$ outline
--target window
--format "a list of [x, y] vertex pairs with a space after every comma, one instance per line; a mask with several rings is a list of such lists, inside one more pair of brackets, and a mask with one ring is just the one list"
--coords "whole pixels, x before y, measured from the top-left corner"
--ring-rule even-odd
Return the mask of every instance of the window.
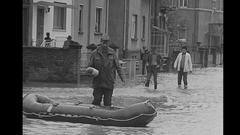
[[170, 0], [170, 2], [169, 2], [171, 6], [169, 7], [173, 7], [174, 5], [174, 0]]
[[187, 7], [188, 5], [188, 0], [179, 0], [179, 7]]
[[211, 36], [211, 46], [220, 46], [220, 36]]
[[160, 21], [158, 22], [160, 23], [159, 26], [161, 29], [165, 29], [165, 18], [162, 14], [159, 18]]
[[186, 7], [188, 6], [188, 0], [184, 0], [184, 4], [183, 2], [185, 8]]
[[172, 7], [177, 7], [179, 5], [180, 1], [178, 0], [170, 0], [169, 4], [171, 8]]
[[179, 29], [178, 39], [186, 39], [186, 29], [182, 28], [184, 29]]
[[212, 9], [217, 9], [217, 1], [216, 0], [212, 0]]
[[95, 28], [95, 32], [100, 33], [101, 31], [101, 19], [102, 15], [101, 17], [102, 9], [103, 8], [96, 8], [96, 21]]
[[137, 56], [133, 55], [132, 58], [133, 59], [137, 59]]
[[145, 16], [142, 16], [142, 39], [145, 39]]
[[82, 21], [83, 15], [83, 5], [80, 5], [79, 16], [79, 32], [82, 32], [83, 31], [82, 27], [82, 23], [83, 19]]
[[67, 8], [63, 7], [54, 6], [54, 23], [53, 27], [54, 29], [58, 29], [65, 30], [66, 28], [66, 9]]
[[219, 0], [218, 1], [218, 10], [221, 10], [221, 2], [223, 1]]
[[22, 26], [22, 31], [23, 35], [22, 33], [23, 42], [23, 46], [27, 46], [28, 42], [28, 32], [29, 28], [28, 27], [29, 13], [29, 8], [25, 8], [25, 6], [22, 11], [23, 11], [23, 15], [22, 20], [23, 21]]
[[218, 3], [219, 1], [218, 6], [219, 4], [218, 8], [219, 6], [218, 10], [223, 11], [223, 0], [219, 0]]
[[137, 37], [137, 15], [133, 15], [132, 17], [132, 21], [131, 32], [131, 37], [132, 39], [136, 39]]

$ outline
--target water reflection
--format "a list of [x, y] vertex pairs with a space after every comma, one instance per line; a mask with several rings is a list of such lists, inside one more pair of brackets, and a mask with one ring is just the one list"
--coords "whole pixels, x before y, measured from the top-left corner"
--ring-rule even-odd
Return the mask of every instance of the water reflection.
[[[76, 135], [204, 135], [222, 135], [223, 127], [223, 86], [222, 70], [212, 70], [208, 71], [199, 71], [189, 76], [190, 90], [186, 93], [177, 90], [175, 85], [171, 83], [176, 81], [176, 74], [164, 74], [160, 77], [168, 79], [162, 79], [159, 85], [159, 90], [155, 91], [150, 89], [144, 89], [143, 86], [136, 86], [135, 88], [117, 89], [114, 92], [113, 98], [112, 100], [114, 105], [119, 106], [127, 106], [150, 99], [156, 108], [158, 115], [154, 120], [145, 127], [141, 128], [131, 127], [123, 127], [105, 126], [76, 123], [58, 122], [52, 122], [40, 120], [28, 119], [23, 116], [23, 133], [27, 135], [43, 135], [47, 134]], [[72, 104], [79, 100], [85, 103], [91, 103], [92, 99], [92, 89], [88, 88], [44, 88], [24, 88], [22, 93], [32, 92], [45, 95], [59, 102]]]

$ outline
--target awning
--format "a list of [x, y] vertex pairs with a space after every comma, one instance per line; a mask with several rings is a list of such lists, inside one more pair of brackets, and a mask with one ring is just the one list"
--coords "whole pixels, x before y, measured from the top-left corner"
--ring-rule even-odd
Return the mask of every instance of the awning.
[[39, 1], [35, 3], [33, 3], [33, 5], [46, 6], [54, 6], [63, 7], [70, 8], [74, 8], [73, 5], [69, 5], [61, 3], [53, 2], [54, 3], [50, 2], [43, 1]]

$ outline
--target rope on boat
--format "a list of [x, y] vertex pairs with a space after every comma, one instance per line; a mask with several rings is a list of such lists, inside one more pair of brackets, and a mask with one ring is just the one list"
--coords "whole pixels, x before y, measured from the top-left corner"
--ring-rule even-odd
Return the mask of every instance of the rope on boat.
[[[28, 113], [23, 111], [23, 114], [30, 115], [37, 115], [39, 117], [52, 117], [56, 116], [69, 117], [79, 118], [83, 117], [91, 119], [95, 119], [97, 121], [101, 120], [104, 121], [110, 120], [115, 121], [121, 121], [121, 122], [125, 121], [129, 121], [137, 118], [141, 116], [153, 116], [157, 114], [156, 110], [155, 112], [154, 110], [154, 113], [150, 114], [145, 114], [143, 113], [138, 115], [131, 118], [125, 119], [124, 120], [112, 118], [103, 118], [95, 116], [80, 115], [64, 114], [55, 114], [51, 113], [51, 111], [53, 107], [52, 103], [48, 108], [46, 113], [42, 115], [41, 113]], [[152, 104], [150, 100], [146, 100], [148, 101], [145, 101], [145, 104], [152, 107], [155, 110], [155, 108]], [[92, 109], [94, 108], [89, 108]]]
[[24, 101], [25, 97], [26, 97], [30, 94], [32, 93], [26, 93], [28, 94], [24, 94], [23, 99]]
[[83, 115], [79, 115], [63, 114], [54, 114], [48, 113], [48, 115], [43, 115], [36, 113], [30, 113], [24, 112], [22, 113], [27, 114], [32, 115], [30, 114], [37, 115], [39, 117], [49, 117], [58, 116], [69, 117], [73, 117], [77, 118], [75, 117], [79, 118], [83, 117], [91, 119], [95, 119], [97, 121], [101, 120], [104, 121], [108, 120], [119, 121], [123, 122], [124, 121], [129, 121], [137, 118], [141, 116], [153, 116], [157, 114], [156, 110], [154, 113], [150, 114], [140, 114], [131, 118], [125, 119], [125, 120], [110, 118], [106, 118], [96, 117], [92, 116], [94, 117]]
[[53, 107], [53, 105], [51, 103], [47, 110], [48, 113], [50, 113]]

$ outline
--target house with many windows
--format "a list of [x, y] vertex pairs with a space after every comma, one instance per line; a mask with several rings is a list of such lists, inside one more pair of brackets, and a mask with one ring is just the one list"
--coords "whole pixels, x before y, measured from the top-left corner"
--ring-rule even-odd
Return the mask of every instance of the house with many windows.
[[176, 56], [180, 49], [182, 45], [186, 45], [192, 57], [193, 64], [197, 66], [197, 65], [205, 67], [217, 65], [222, 64], [222, 60], [223, 54], [222, 55], [223, 39], [223, 0], [168, 0], [167, 6], [175, 10], [170, 10], [167, 14], [168, 21], [167, 22], [169, 34], [169, 56]]
[[45, 37], [47, 32], [50, 33], [50, 37], [55, 40], [53, 40], [53, 45], [55, 47], [62, 47], [64, 41], [68, 35], [71, 35], [71, 27], [72, 11], [73, 7], [72, 4], [72, 0], [24, 0], [23, 3], [23, 46], [35, 46], [37, 47], [43, 45], [44, 37]]
[[119, 48], [119, 57], [122, 58], [140, 59], [140, 49], [144, 46], [149, 47], [150, 39], [149, 35], [150, 31], [150, 0], [109, 0], [109, 6], [108, 29], [108, 33], [112, 40]]
[[71, 30], [71, 34], [73, 38], [73, 40], [78, 42], [82, 45], [83, 45], [81, 52], [81, 64], [82, 66], [86, 66], [89, 58], [90, 52], [86, 47], [91, 44], [100, 44], [100, 40], [103, 34], [107, 33], [108, 10], [108, 1], [110, 0], [72, 0], [74, 7], [72, 14], [72, 22], [71, 26], [72, 26]]
[[82, 65], [86, 65], [89, 53], [86, 47], [90, 44], [99, 44], [103, 34], [108, 34], [115, 45], [119, 48], [118, 52], [119, 58], [128, 58], [139, 59], [140, 55], [139, 50], [144, 46], [150, 49], [158, 49], [162, 56], [172, 57], [177, 53], [182, 45], [187, 45], [192, 57], [193, 63], [205, 66], [222, 64], [223, 30], [223, 0], [23, 0], [23, 46], [41, 46], [47, 31], [53, 40], [53, 47], [62, 47], [65, 40], [68, 35], [72, 36], [73, 40], [78, 42], [83, 45], [81, 57]]
[[24, 0], [23, 3], [23, 46], [31, 46], [40, 47], [44, 46], [44, 39], [47, 32], [50, 33], [50, 37], [55, 40], [52, 41], [51, 47], [63, 47], [64, 42], [69, 34], [71, 35], [73, 40], [81, 44], [82, 45], [81, 56], [81, 65], [86, 65], [89, 53], [89, 50], [87, 50], [86, 46], [93, 43], [97, 45], [100, 43], [100, 40], [103, 34], [108, 33], [107, 27], [108, 17], [108, 6], [109, 0]]
[[140, 49], [144, 46], [149, 46], [150, 39], [149, 38], [149, 28], [150, 23], [149, 19], [150, 9], [150, 0], [88, 0], [73, 0], [73, 4], [75, 8], [73, 9], [72, 28], [72, 35], [74, 40], [79, 42], [83, 46], [82, 51], [82, 64], [86, 65], [87, 60], [89, 57], [89, 50], [86, 49], [86, 46], [90, 44], [99, 44], [101, 38], [103, 34], [107, 34], [110, 36], [111, 42], [115, 44], [119, 49], [117, 53], [120, 59], [123, 58], [133, 58], [135, 59], [140, 58]]

